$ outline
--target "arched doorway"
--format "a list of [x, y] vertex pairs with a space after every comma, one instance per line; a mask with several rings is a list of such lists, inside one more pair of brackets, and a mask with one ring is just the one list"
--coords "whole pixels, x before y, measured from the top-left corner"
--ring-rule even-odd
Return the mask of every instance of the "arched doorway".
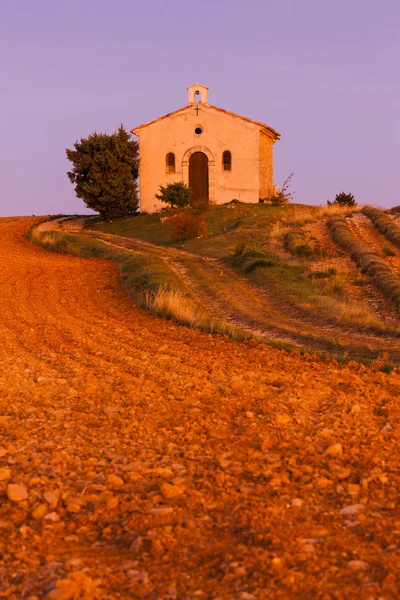
[[209, 179], [208, 158], [206, 154], [202, 152], [195, 152], [190, 156], [189, 163], [189, 186], [192, 192], [191, 201], [193, 203], [204, 201], [208, 201], [209, 197]]

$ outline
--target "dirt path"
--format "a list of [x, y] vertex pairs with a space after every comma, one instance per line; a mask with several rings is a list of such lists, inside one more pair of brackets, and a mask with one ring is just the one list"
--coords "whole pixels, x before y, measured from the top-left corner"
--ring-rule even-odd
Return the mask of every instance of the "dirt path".
[[207, 335], [157, 319], [133, 305], [118, 285], [115, 268], [108, 262], [51, 254], [28, 243], [22, 236], [35, 219], [1, 219], [0, 224], [0, 361], [0, 597], [16, 600], [170, 599], [250, 600], [318, 598], [331, 599], [397, 599], [400, 593], [399, 426], [400, 373], [396, 370], [389, 375], [356, 365], [340, 368], [336, 363]]
[[90, 231], [85, 234], [100, 240], [114, 247], [154, 253], [165, 261], [175, 272], [212, 315], [239, 327], [256, 336], [264, 337], [277, 342], [284, 342], [300, 346], [311, 347], [316, 350], [334, 352], [339, 348], [361, 358], [376, 357], [388, 351], [392, 360], [400, 362], [400, 340], [395, 330], [378, 335], [356, 332], [349, 327], [337, 324], [291, 302], [290, 298], [281, 296], [272, 286], [261, 288], [253, 285], [217, 260], [201, 257], [186, 251], [157, 245], [140, 240]]

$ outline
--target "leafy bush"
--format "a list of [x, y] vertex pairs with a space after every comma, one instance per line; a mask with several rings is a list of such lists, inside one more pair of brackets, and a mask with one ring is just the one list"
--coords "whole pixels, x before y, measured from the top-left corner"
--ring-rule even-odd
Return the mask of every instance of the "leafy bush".
[[328, 201], [327, 203], [329, 206], [334, 205], [336, 205], [352, 207], [356, 205], [355, 197], [350, 193], [340, 192], [342, 193], [337, 194], [334, 201], [332, 202]]
[[189, 205], [190, 200], [191, 192], [190, 188], [183, 182], [176, 182], [165, 185], [167, 186], [160, 186], [159, 190], [159, 194], [155, 194], [155, 197], [164, 203], [169, 204], [170, 208], [183, 208]]
[[172, 241], [187, 241], [201, 236], [206, 233], [206, 218], [204, 213], [192, 210], [182, 210], [167, 218], [166, 222], [169, 228]]
[[71, 182], [76, 184], [75, 189], [76, 195], [83, 200], [87, 207], [99, 213], [107, 218], [131, 215], [136, 213], [138, 206], [136, 183], [138, 175], [138, 145], [125, 130], [122, 124], [117, 132], [110, 135], [103, 133], [99, 134], [95, 132], [86, 139], [82, 139], [74, 144], [75, 150], [66, 149], [67, 158], [73, 163], [73, 168], [67, 174]]
[[[363, 214], [367, 216], [379, 231], [384, 234], [387, 238], [395, 244], [400, 246], [400, 228], [385, 212], [375, 208], [371, 207], [364, 207]], [[394, 255], [392, 254], [386, 254], [389, 255]]]

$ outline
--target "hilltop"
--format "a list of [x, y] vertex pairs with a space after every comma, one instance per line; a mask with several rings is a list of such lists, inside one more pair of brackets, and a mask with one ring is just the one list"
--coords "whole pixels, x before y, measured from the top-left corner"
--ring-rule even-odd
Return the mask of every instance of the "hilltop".
[[[47, 246], [88, 256], [106, 256], [118, 261], [121, 269], [121, 280], [136, 300], [159, 315], [211, 331], [227, 334], [237, 339], [254, 338], [263, 342], [287, 348], [298, 348], [303, 352], [315, 352], [340, 359], [381, 360], [388, 367], [399, 363], [400, 243], [396, 238], [380, 231], [367, 208], [317, 207], [293, 204], [281, 207], [233, 203], [210, 208], [206, 218], [206, 227], [201, 236], [185, 241], [173, 241], [168, 213], [138, 216], [107, 222], [100, 219], [88, 219], [78, 238], [58, 231], [41, 240]], [[400, 231], [398, 211], [378, 212]]]

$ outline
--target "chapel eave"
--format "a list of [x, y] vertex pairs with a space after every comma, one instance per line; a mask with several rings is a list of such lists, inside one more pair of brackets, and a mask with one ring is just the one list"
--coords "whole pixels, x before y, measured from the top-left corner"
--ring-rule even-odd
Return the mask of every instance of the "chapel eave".
[[[269, 126], [263, 123], [224, 109], [207, 104], [199, 104], [208, 109], [212, 109], [218, 112], [240, 119], [258, 126], [261, 130], [276, 141], [280, 139], [281, 134]], [[141, 130], [168, 118], [175, 116], [188, 110], [192, 110], [192, 105], [188, 105], [184, 107], [160, 117], [156, 119], [136, 127], [130, 130], [130, 132], [138, 136], [140, 131]]]

